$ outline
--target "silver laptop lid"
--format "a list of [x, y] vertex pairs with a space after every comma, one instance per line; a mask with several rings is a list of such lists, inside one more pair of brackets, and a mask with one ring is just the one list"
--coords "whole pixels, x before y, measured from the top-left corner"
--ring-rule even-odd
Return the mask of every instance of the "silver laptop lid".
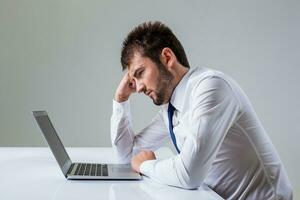
[[45, 138], [61, 169], [66, 178], [67, 177], [67, 173], [72, 163], [71, 160], [66, 151], [51, 122], [46, 111], [33, 111], [33, 114]]

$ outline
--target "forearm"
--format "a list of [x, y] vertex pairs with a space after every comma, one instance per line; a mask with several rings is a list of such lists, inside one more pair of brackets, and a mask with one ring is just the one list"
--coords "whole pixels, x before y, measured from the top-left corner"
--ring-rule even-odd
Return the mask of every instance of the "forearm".
[[149, 160], [142, 163], [140, 167], [140, 172], [145, 175], [158, 182], [168, 185], [182, 188], [187, 189], [194, 189], [199, 187], [203, 181], [203, 177], [201, 177], [197, 176], [197, 172], [192, 171], [188, 171], [186, 170], [182, 161], [180, 157], [180, 155], [178, 155], [171, 158], [163, 160]]
[[131, 159], [132, 155], [133, 146], [134, 140], [134, 134], [132, 130], [131, 125], [130, 106], [129, 101], [127, 101], [120, 103], [113, 101], [113, 113], [111, 119], [111, 140], [113, 149], [114, 149], [118, 156], [120, 162], [123, 163], [129, 163]]

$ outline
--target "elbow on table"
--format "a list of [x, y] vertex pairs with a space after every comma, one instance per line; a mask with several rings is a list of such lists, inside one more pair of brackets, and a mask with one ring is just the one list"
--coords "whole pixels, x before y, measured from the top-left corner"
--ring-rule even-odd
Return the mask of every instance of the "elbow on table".
[[116, 147], [118, 146], [113, 146], [113, 149], [117, 157], [118, 163], [121, 164], [129, 164], [131, 161], [132, 156], [131, 152], [127, 153], [125, 153], [121, 150]]
[[196, 177], [190, 177], [185, 181], [182, 183], [180, 187], [185, 188], [183, 189], [193, 190], [197, 189], [202, 185], [203, 181], [203, 179], [195, 176]]

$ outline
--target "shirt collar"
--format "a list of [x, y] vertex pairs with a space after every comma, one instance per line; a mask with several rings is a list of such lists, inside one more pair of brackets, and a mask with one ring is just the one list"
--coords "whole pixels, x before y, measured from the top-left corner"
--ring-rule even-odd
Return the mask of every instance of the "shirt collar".
[[171, 97], [170, 102], [176, 109], [177, 111], [181, 112], [182, 110], [183, 105], [183, 101], [185, 94], [186, 87], [190, 76], [194, 70], [195, 69], [191, 70], [189, 69], [185, 75], [182, 78], [179, 82], [177, 86], [175, 88], [173, 92]]

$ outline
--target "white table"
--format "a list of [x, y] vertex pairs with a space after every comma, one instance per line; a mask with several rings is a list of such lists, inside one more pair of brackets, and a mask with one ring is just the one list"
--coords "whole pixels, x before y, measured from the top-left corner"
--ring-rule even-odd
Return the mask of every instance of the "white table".
[[[128, 199], [133, 200], [144, 200], [161, 199], [184, 200], [203, 199], [207, 200], [212, 199], [221, 199], [217, 194], [205, 186], [202, 187], [197, 190], [188, 190], [167, 186], [157, 183], [146, 177], [139, 181], [90, 181], [66, 180], [61, 171], [54, 157], [49, 148], [38, 148], [0, 147], [0, 200], [26, 199], [31, 200], [37, 199], [41, 200], [52, 199], [95, 199], [124, 200]], [[73, 162], [81, 161], [86, 162], [95, 162], [116, 163], [116, 158], [111, 148], [66, 148]]]

